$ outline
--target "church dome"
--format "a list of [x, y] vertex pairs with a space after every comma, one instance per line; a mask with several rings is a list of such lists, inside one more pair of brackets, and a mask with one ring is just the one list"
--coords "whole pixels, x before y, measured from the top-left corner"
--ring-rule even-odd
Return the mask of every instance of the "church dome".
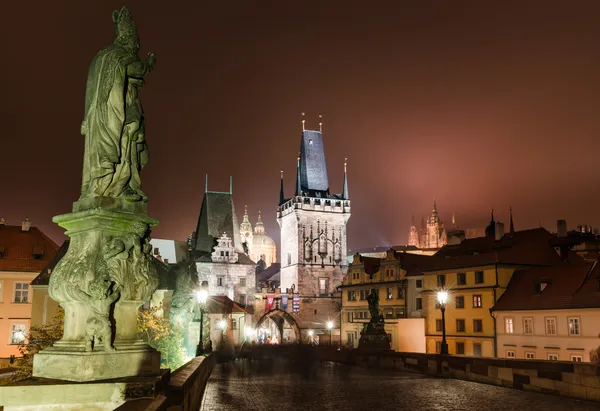
[[253, 236], [253, 246], [274, 246], [275, 244], [274, 240], [272, 238], [265, 234], [256, 234], [256, 232]]

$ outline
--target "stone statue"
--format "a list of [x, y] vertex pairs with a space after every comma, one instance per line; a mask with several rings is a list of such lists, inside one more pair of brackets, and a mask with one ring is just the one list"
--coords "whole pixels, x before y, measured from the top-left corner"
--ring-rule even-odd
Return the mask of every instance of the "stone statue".
[[195, 264], [192, 259], [180, 262], [175, 269], [176, 275], [176, 286], [173, 294], [170, 315], [170, 324], [183, 326], [187, 327], [193, 317], [193, 311], [195, 304], [195, 296], [198, 285], [197, 275], [195, 272]]
[[139, 59], [139, 42], [134, 23], [127, 8], [123, 7], [120, 11], [113, 11], [113, 19], [115, 30], [115, 40], [113, 44], [98, 53], [92, 62], [89, 70], [86, 89], [85, 114], [80, 131], [85, 138], [83, 177], [81, 192], [81, 199], [92, 197], [107, 197], [122, 198], [129, 201], [144, 201], [148, 199], [141, 190], [140, 172], [148, 160], [148, 153], [145, 137], [143, 112], [138, 90], [144, 85], [144, 77], [153, 70], [155, 62], [155, 54], [149, 53], [145, 62]]
[[373, 288], [367, 298], [368, 305], [372, 321], [374, 322], [379, 321], [380, 317], [379, 310], [379, 298], [377, 293]]
[[109, 317], [112, 304], [119, 298], [120, 294], [118, 287], [113, 290], [114, 282], [110, 282], [109, 287], [104, 287], [97, 282], [90, 285], [89, 290], [93, 295], [88, 294], [81, 290], [75, 290], [79, 295], [81, 300], [87, 302], [90, 310], [86, 323], [86, 343], [85, 350], [91, 352], [100, 339], [102, 342], [105, 351], [116, 351], [112, 344], [112, 328]]
[[76, 381], [90, 381], [157, 373], [160, 369], [160, 353], [141, 340], [137, 332], [137, 319], [139, 308], [152, 297], [159, 284], [158, 274], [151, 254], [150, 231], [159, 222], [147, 215], [147, 199], [140, 187], [140, 170], [148, 161], [144, 132], [143, 112], [139, 97], [144, 78], [154, 67], [155, 56], [150, 53], [145, 63], [138, 58], [139, 44], [134, 24], [126, 7], [112, 13], [116, 36], [114, 43], [97, 54], [90, 67], [86, 90], [85, 117], [81, 127], [85, 139], [84, 162], [81, 197], [74, 203], [72, 213], [55, 216], [53, 221], [67, 230], [70, 241], [68, 250], [56, 265], [49, 280], [48, 294], [65, 309], [63, 338], [34, 356], [33, 376]]

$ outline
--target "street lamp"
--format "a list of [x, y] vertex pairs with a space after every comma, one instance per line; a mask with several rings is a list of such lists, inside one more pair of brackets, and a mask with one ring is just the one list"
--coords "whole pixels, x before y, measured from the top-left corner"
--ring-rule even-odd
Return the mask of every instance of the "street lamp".
[[202, 284], [196, 293], [197, 300], [199, 304], [200, 318], [199, 342], [197, 346], [196, 356], [199, 356], [203, 354], [203, 323], [204, 325], [203, 318], [205, 309], [205, 305], [207, 301], [208, 297], [208, 282], [203, 280]]
[[327, 324], [327, 328], [329, 329], [330, 339], [330, 344], [328, 345], [332, 346], [332, 330], [334, 325], [332, 321], [328, 321]]
[[448, 355], [448, 346], [446, 340], [446, 333], [445, 318], [446, 304], [448, 301], [448, 291], [438, 291], [437, 294], [437, 300], [441, 310], [442, 316], [442, 339], [440, 353], [442, 355]]
[[225, 319], [221, 319], [218, 323], [219, 328], [222, 330], [222, 341], [224, 341], [225, 331], [227, 327], [227, 320]]

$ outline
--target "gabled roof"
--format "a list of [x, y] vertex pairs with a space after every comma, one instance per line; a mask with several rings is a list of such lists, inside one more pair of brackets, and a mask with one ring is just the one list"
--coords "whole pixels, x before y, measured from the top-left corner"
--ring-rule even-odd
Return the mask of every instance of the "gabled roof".
[[[543, 267], [516, 271], [513, 275], [504, 294], [499, 299], [492, 309], [496, 311], [505, 310], [531, 310], [554, 309], [600, 308], [600, 265], [597, 261], [590, 263], [584, 263], [578, 261], [550, 267]], [[540, 283], [547, 283], [542, 291]]]
[[269, 281], [269, 280], [273, 281], [273, 277], [280, 272], [281, 267], [281, 263], [272, 263], [268, 268], [256, 274], [256, 282], [257, 284], [261, 282]]
[[396, 258], [400, 261], [400, 267], [406, 271], [406, 275], [417, 275], [421, 274], [428, 269], [435, 266], [435, 260], [432, 256], [415, 254], [395, 251], [394, 253]]
[[45, 235], [36, 227], [30, 227], [28, 231], [22, 231], [21, 226], [0, 225], [0, 271], [29, 272], [40, 272], [54, 257], [59, 248], [52, 240]]
[[195, 248], [196, 252], [205, 252], [212, 253], [214, 245], [217, 245], [217, 238], [221, 237], [225, 232], [233, 241], [233, 243], [238, 252], [243, 253], [243, 249], [240, 243], [239, 226], [235, 210], [232, 194], [228, 193], [214, 192], [205, 192], [200, 213], [196, 231]]
[[210, 296], [207, 302], [207, 312], [210, 314], [218, 314], [245, 313], [252, 313], [251, 310], [235, 302], [226, 296]]

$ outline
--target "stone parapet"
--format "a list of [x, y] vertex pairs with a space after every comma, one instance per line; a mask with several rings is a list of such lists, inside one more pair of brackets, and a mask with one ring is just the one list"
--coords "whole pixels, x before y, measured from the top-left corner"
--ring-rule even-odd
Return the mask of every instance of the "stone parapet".
[[334, 352], [328, 352], [328, 359], [337, 362], [368, 367], [418, 372], [430, 375], [453, 378], [519, 389], [600, 402], [600, 364], [534, 360], [502, 359], [475, 357], [460, 357], [431, 354], [397, 352], [385, 353], [362, 353], [357, 350], [345, 350]]

